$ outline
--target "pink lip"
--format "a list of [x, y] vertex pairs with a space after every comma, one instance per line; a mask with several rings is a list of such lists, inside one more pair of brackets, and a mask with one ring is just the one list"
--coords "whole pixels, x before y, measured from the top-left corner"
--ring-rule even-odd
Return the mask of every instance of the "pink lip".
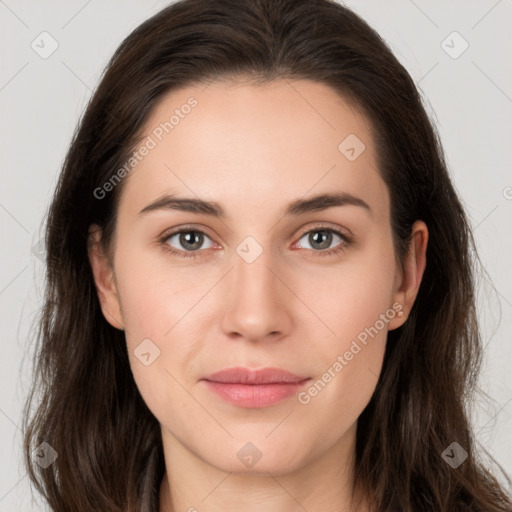
[[287, 371], [276, 368], [267, 368], [256, 370], [240, 367], [222, 370], [202, 379], [210, 389], [226, 400], [240, 407], [257, 408], [273, 405], [296, 393], [309, 378], [295, 375]]

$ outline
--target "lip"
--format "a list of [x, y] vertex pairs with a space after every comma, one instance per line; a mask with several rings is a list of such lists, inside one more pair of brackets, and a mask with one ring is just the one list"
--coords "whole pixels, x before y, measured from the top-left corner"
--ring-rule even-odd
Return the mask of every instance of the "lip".
[[214, 392], [227, 401], [240, 407], [251, 408], [267, 407], [278, 403], [295, 394], [311, 378], [296, 375], [283, 369], [275, 368], [252, 369], [240, 367], [235, 367], [222, 370], [202, 379], [210, 390]]

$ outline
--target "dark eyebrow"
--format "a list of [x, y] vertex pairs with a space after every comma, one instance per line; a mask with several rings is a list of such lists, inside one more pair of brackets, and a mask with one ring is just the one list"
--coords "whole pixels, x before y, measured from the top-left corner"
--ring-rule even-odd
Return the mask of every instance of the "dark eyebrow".
[[[285, 211], [284, 215], [299, 215], [310, 212], [324, 210], [332, 207], [350, 205], [362, 207], [371, 215], [371, 208], [364, 200], [349, 193], [340, 192], [322, 194], [306, 199], [298, 199], [290, 203]], [[222, 207], [216, 202], [210, 202], [195, 198], [181, 198], [170, 195], [165, 195], [144, 207], [139, 213], [140, 216], [156, 210], [165, 210], [169, 209], [201, 214], [210, 215], [219, 218], [225, 218], [226, 214]]]
[[308, 199], [299, 199], [290, 203], [284, 215], [298, 215], [314, 211], [320, 211], [332, 207], [350, 205], [362, 207], [371, 215], [371, 208], [363, 199], [348, 193], [342, 192], [334, 193], [321, 194]]

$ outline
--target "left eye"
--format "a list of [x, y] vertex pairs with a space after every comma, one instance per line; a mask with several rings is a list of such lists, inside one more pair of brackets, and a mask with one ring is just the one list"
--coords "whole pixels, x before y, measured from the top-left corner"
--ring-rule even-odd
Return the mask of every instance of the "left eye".
[[323, 228], [319, 228], [309, 231], [303, 235], [299, 241], [305, 239], [310, 246], [305, 248], [310, 249], [317, 251], [324, 251], [331, 248], [331, 245], [333, 241], [333, 237], [339, 239], [337, 246], [338, 246], [340, 242], [348, 242], [348, 238], [340, 232], [333, 229]]

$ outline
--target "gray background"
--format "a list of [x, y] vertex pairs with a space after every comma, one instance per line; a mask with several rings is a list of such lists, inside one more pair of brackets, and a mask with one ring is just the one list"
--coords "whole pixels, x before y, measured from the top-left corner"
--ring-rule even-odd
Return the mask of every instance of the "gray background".
[[[43, 217], [75, 125], [109, 57], [127, 34], [169, 2], [74, 0], [38, 1], [0, 0], [1, 47], [0, 98], [2, 135], [1, 144], [2, 167], [0, 197], [0, 292], [2, 331], [0, 406], [0, 511], [45, 510], [38, 499], [32, 501], [28, 478], [20, 460], [20, 413], [30, 380], [30, 350], [29, 330], [41, 305], [44, 269], [38, 255], [38, 243], [42, 235]], [[455, 1], [397, 0], [391, 1], [365, 0], [346, 2], [381, 33], [417, 83], [441, 135], [452, 176], [468, 212], [484, 266], [489, 274], [480, 281], [479, 310], [486, 349], [480, 385], [492, 398], [476, 400], [473, 421], [479, 442], [512, 474], [512, 388], [510, 367], [512, 363], [512, 275], [509, 267], [512, 260], [512, 176], [511, 170], [512, 60], [509, 53], [512, 46], [512, 0], [459, 0]], [[47, 31], [59, 46], [52, 55], [43, 59], [31, 46], [33, 41], [41, 46], [42, 31]], [[455, 59], [465, 43], [452, 34], [456, 30], [470, 46]], [[46, 38], [44, 48], [50, 49], [50, 40]]]

